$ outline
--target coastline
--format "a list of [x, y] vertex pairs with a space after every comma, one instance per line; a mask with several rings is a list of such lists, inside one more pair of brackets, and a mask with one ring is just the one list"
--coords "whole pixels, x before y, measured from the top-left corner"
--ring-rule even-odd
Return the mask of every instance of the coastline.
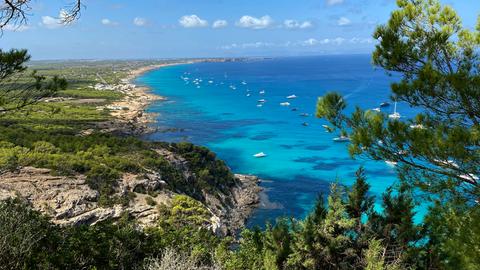
[[[156, 131], [149, 125], [156, 121], [157, 114], [145, 112], [146, 108], [153, 102], [161, 100], [167, 100], [167, 97], [162, 96], [152, 93], [150, 87], [146, 86], [139, 86], [132, 84], [135, 79], [147, 72], [169, 66], [202, 62], [203, 61], [199, 60], [146, 66], [139, 68], [130, 71], [125, 80], [133, 86], [130, 91], [125, 93], [125, 97], [121, 100], [113, 103], [109, 106], [114, 106], [123, 109], [111, 111], [111, 115], [119, 121], [117, 128], [114, 132], [119, 132], [123, 134], [137, 136]], [[250, 175], [235, 174], [235, 177], [238, 181], [238, 185], [232, 189], [233, 200], [234, 202], [232, 206], [224, 206], [224, 209], [217, 209], [218, 202], [214, 200], [206, 200], [206, 205], [215, 215], [212, 219], [212, 230], [220, 235], [237, 234], [245, 225], [247, 220], [255, 209], [260, 205], [260, 194], [263, 189], [258, 184], [262, 181], [258, 177]]]
[[146, 86], [140, 86], [133, 84], [133, 80], [147, 72], [169, 66], [194, 63], [192, 61], [188, 61], [186, 62], [179, 62], [144, 66], [136, 69], [130, 70], [127, 76], [122, 81], [121, 87], [117, 90], [125, 96], [120, 100], [116, 101], [106, 106], [103, 106], [98, 109], [108, 109], [111, 115], [114, 119], [113, 121], [103, 122], [99, 124], [99, 128], [104, 132], [111, 133], [115, 133], [121, 135], [130, 135], [137, 136], [156, 131], [148, 125], [156, 121], [155, 120], [156, 114], [145, 112], [146, 107], [155, 101], [162, 100], [166, 100], [166, 98], [152, 93], [150, 88]]

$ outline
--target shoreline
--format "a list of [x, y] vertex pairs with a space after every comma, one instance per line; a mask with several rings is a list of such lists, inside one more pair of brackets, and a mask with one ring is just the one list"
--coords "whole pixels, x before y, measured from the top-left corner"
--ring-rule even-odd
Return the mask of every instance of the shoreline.
[[145, 66], [130, 70], [125, 78], [122, 79], [122, 87], [118, 91], [125, 95], [123, 98], [108, 105], [100, 107], [99, 109], [110, 109], [110, 114], [115, 120], [100, 123], [98, 127], [104, 132], [111, 133], [115, 133], [121, 135], [128, 135], [139, 136], [156, 131], [149, 124], [154, 123], [157, 114], [153, 113], [147, 113], [145, 110], [152, 102], [160, 100], [166, 100], [167, 98], [159, 95], [153, 94], [150, 87], [141, 85], [136, 85], [132, 82], [140, 76], [147, 72], [165, 67], [186, 64], [194, 63], [194, 61], [187, 61], [185, 62], [179, 62], [151, 65]]
[[[260, 193], [264, 190], [258, 185], [262, 180], [255, 176], [251, 175], [235, 174], [235, 178], [239, 181], [237, 186], [232, 189], [234, 200], [232, 207], [226, 207], [221, 211], [216, 211], [218, 220], [212, 224], [215, 232], [222, 234], [234, 234], [240, 231], [245, 225], [247, 220], [255, 209], [260, 205]], [[122, 127], [120, 133], [129, 135], [140, 136], [149, 133], [154, 132], [156, 129], [149, 126], [149, 124], [155, 123], [157, 114], [144, 112], [151, 103], [161, 100], [167, 100], [167, 97], [155, 94], [151, 92], [151, 88], [143, 85], [139, 86], [132, 84], [135, 86], [131, 89], [131, 93], [127, 93], [123, 99], [117, 102], [112, 103], [111, 106], [125, 107], [129, 109], [120, 111], [119, 110], [111, 112], [112, 116], [120, 121]], [[153, 65], [146, 66], [131, 70], [125, 79], [131, 84], [135, 79], [150, 71], [176, 65], [197, 63], [202, 61], [193, 61]], [[205, 203], [212, 211], [215, 206], [209, 206], [207, 200]]]

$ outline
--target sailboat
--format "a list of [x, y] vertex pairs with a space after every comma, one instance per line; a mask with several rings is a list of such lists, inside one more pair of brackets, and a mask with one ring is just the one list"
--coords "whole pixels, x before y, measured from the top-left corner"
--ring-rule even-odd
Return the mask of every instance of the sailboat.
[[400, 113], [397, 112], [397, 103], [395, 100], [394, 107], [394, 113], [390, 114], [388, 117], [392, 119], [399, 119], [401, 117]]
[[349, 139], [347, 132], [346, 134], [346, 131], [342, 130], [340, 136], [333, 139], [334, 142], [346, 142], [350, 141], [350, 137]]
[[262, 158], [267, 156], [268, 155], [263, 152], [259, 152], [259, 153], [253, 155], [253, 157], [258, 158]]

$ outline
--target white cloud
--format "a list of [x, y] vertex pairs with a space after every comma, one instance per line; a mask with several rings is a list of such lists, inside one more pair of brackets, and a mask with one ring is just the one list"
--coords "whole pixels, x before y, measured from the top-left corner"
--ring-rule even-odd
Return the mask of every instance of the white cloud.
[[237, 49], [244, 49], [261, 48], [265, 48], [277, 46], [281, 46], [278, 44], [277, 44], [270, 42], [253, 42], [251, 43], [247, 43], [239, 44], [235, 43], [228, 45], [223, 46], [220, 48], [226, 50]]
[[349, 19], [345, 17], [340, 17], [337, 21], [337, 25], [340, 26], [346, 26], [351, 24], [351, 23], [350, 19]]
[[134, 17], [133, 23], [134, 25], [139, 26], [145, 26], [147, 24], [147, 20], [145, 18], [137, 17], [135, 19]]
[[101, 20], [101, 23], [104, 25], [110, 26], [114, 26], [118, 25], [118, 23], [110, 20], [110, 19], [105, 18]]
[[228, 26], [228, 22], [225, 20], [217, 20], [213, 23], [212, 27], [215, 28], [222, 28]]
[[42, 16], [41, 19], [41, 25], [49, 29], [54, 29], [59, 28], [63, 26], [61, 19], [52, 17], [50, 16]]
[[341, 4], [345, 1], [343, 0], [326, 0], [326, 4], [329, 6], [331, 6]]
[[186, 28], [191, 28], [206, 27], [208, 26], [208, 22], [207, 21], [202, 19], [196, 15], [184, 15], [186, 16], [182, 16], [179, 20], [180, 25]]
[[371, 38], [363, 38], [355, 37], [351, 38], [337, 37], [335, 38], [329, 38], [319, 39], [311, 38], [306, 40], [298, 41], [288, 41], [281, 43], [264, 42], [240, 43], [235, 43], [227, 45], [221, 46], [220, 49], [227, 50], [257, 49], [262, 48], [289, 48], [300, 47], [329, 46], [333, 48], [334, 46], [358, 44], [362, 44], [366, 45], [373, 44], [375, 40]]
[[2, 29], [2, 30], [16, 32], [22, 32], [31, 29], [29, 26], [25, 25], [16, 25], [6, 24]]
[[285, 28], [290, 29], [305, 29], [313, 27], [313, 23], [309, 21], [299, 22], [295, 20], [285, 20], [284, 23]]
[[246, 15], [241, 17], [239, 21], [237, 22], [237, 26], [245, 28], [258, 29], [262, 29], [270, 27], [273, 23], [273, 19], [270, 16], [266, 15], [259, 18], [254, 17]]

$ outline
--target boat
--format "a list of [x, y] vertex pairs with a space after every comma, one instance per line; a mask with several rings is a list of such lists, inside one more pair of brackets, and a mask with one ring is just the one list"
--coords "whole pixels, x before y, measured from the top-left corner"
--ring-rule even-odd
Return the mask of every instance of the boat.
[[210, 84], [212, 84], [215, 83], [211, 80], [207, 82]]
[[382, 108], [383, 107], [389, 107], [390, 105], [390, 103], [388, 102], [382, 102], [382, 104], [381, 102], [379, 106]]
[[372, 111], [379, 112], [381, 112], [381, 109], [379, 108], [373, 108]]
[[457, 169], [461, 168], [460, 167], [455, 161], [451, 160], [444, 160], [434, 159], [433, 161], [438, 164], [443, 165], [449, 167], [453, 167]]
[[303, 126], [307, 126], [310, 125], [306, 122], [303, 122], [302, 124]]
[[297, 111], [299, 109], [295, 108], [292, 108], [291, 111]]
[[415, 125], [410, 125], [410, 128], [415, 129], [425, 129], [425, 127], [421, 124], [417, 124]]
[[253, 155], [253, 157], [258, 158], [262, 158], [267, 156], [268, 155], [263, 152], [259, 152], [259, 153]]
[[294, 95], [290, 95], [285, 98], [289, 99], [293, 99], [297, 98], [297, 96], [293, 94]]
[[260, 104], [255, 105], [258, 107], [262, 107], [264, 105]]
[[472, 174], [465, 174], [457, 176], [463, 179], [473, 183], [477, 183], [480, 178], [476, 175]]
[[307, 117], [310, 115], [307, 113], [301, 113], [300, 116]]
[[288, 102], [283, 102], [279, 104], [282, 106], [290, 106], [290, 103]]
[[385, 163], [390, 166], [393, 167], [397, 166], [398, 162], [394, 161], [392, 161], [386, 160]]
[[350, 138], [347, 136], [342, 135], [333, 139], [334, 142], [346, 142], [350, 141]]
[[258, 102], [260, 103], [264, 103], [267, 101], [264, 99], [259, 99]]
[[242, 81], [241, 83], [242, 85], [246, 85], [248, 84], [244, 81]]
[[252, 95], [249, 93], [247, 93], [246, 96], [249, 97]]
[[260, 96], [261, 95], [264, 95], [266, 93], [264, 92], [266, 91], [263, 90], [259, 91]]
[[397, 102], [395, 102], [394, 113], [390, 114], [388, 117], [392, 119], [398, 119], [402, 116], [396, 111], [397, 106]]
[[236, 87], [233, 85], [230, 86], [230, 87], [232, 90], [236, 90]]

